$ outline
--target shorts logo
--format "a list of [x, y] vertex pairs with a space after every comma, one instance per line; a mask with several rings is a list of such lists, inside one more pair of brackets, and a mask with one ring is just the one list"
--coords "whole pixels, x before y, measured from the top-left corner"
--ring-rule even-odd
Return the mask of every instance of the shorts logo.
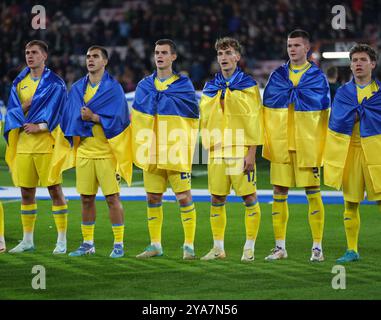
[[313, 172], [315, 178], [318, 179], [320, 178], [319, 169], [317, 167], [313, 167], [315, 168], [312, 168], [312, 172]]
[[180, 174], [181, 180], [190, 179], [191, 179], [191, 174], [188, 172], [181, 172]]

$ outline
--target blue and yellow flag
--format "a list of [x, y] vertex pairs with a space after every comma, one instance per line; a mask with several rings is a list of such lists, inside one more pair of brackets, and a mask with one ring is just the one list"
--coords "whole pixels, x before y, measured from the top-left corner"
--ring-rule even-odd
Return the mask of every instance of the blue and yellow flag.
[[245, 156], [236, 150], [240, 147], [259, 145], [263, 145], [263, 111], [261, 99], [256, 81], [250, 76], [237, 67], [230, 79], [228, 80], [224, 78], [221, 72], [217, 73], [213, 79], [205, 84], [200, 104], [201, 116], [201, 133], [203, 145], [206, 149], [210, 151], [210, 157], [216, 157], [219, 155], [223, 157], [238, 156]]
[[353, 79], [337, 90], [333, 103], [329, 122], [329, 126], [327, 140], [324, 155], [324, 183], [329, 186], [340, 189], [342, 184], [343, 173], [352, 133], [357, 115], [360, 123], [360, 130], [361, 144], [368, 167], [374, 189], [376, 193], [381, 192], [381, 102], [381, 83], [376, 80], [378, 87], [378, 91], [373, 94], [369, 99], [365, 98], [360, 104], [358, 101], [356, 85]]
[[184, 172], [191, 172], [193, 157], [198, 131], [199, 119], [199, 109], [194, 88], [192, 83], [188, 77], [178, 74], [179, 78], [169, 85], [167, 89], [162, 91], [157, 90], [154, 82], [157, 75], [156, 72], [151, 75], [141, 80], [138, 84], [135, 94], [135, 99], [133, 103], [132, 122], [132, 139], [134, 159], [134, 164], [145, 170], [156, 167], [162, 169]]
[[84, 96], [87, 84], [89, 80], [87, 75], [74, 83], [69, 93], [63, 116], [61, 122], [61, 127], [67, 141], [62, 141], [60, 147], [56, 146], [53, 155], [53, 165], [52, 172], [62, 171], [68, 168], [61, 166], [69, 156], [71, 158], [70, 151], [74, 154], [70, 165], [74, 166], [74, 162], [76, 150], [80, 137], [93, 137], [92, 129], [95, 123], [88, 121], [84, 121], [81, 117], [81, 108], [84, 106], [88, 107], [91, 111], [99, 116], [101, 126], [113, 152], [118, 164], [118, 171], [130, 186], [132, 175], [132, 162], [129, 112], [127, 102], [121, 85], [111, 76], [105, 71], [97, 91], [90, 101], [86, 105], [84, 102]]
[[[18, 140], [19, 128], [22, 128], [25, 123], [46, 123], [50, 132], [55, 140], [55, 144], [62, 134], [59, 124], [67, 97], [66, 87], [64, 81], [47, 67], [45, 67], [38, 86], [31, 102], [30, 108], [27, 114], [24, 114], [20, 100], [17, 93], [17, 84], [29, 74], [31, 68], [27, 67], [19, 74], [13, 82], [10, 95], [7, 106], [7, 112], [5, 118], [4, 136], [7, 142], [7, 147], [5, 159], [11, 171], [14, 184], [18, 186], [16, 170], [15, 158]], [[55, 182], [58, 176], [53, 177]]]
[[295, 87], [289, 77], [289, 62], [279, 67], [271, 74], [268, 82], [265, 88], [263, 100], [264, 109], [265, 142], [263, 150], [263, 156], [270, 161], [278, 163], [290, 163], [288, 148], [288, 108], [290, 104], [294, 104], [295, 111], [294, 115], [296, 152], [298, 153], [298, 167], [320, 167], [322, 164], [322, 159], [326, 136], [330, 103], [330, 96], [329, 85], [326, 77], [322, 71], [311, 61], [311, 66], [301, 77], [299, 84]]

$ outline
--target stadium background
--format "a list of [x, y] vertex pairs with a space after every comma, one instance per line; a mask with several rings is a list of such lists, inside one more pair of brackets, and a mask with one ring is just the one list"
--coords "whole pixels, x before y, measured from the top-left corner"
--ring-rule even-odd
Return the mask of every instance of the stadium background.
[[[130, 103], [138, 81], [153, 71], [153, 43], [160, 38], [172, 38], [178, 45], [178, 55], [175, 70], [188, 74], [197, 90], [218, 71], [213, 44], [218, 37], [231, 36], [240, 40], [244, 48], [240, 66], [255, 78], [262, 89], [272, 71], [287, 59], [286, 34], [297, 27], [310, 31], [313, 43], [311, 58], [326, 72], [331, 65], [338, 68], [337, 83], [343, 83], [351, 78], [347, 59], [323, 59], [324, 51], [348, 51], [355, 41], [368, 43], [379, 50], [381, 46], [381, 0], [312, 1], [290, 0], [256, 1], [250, 0], [233, 1], [199, 0], [180, 1], [164, 0], [142, 1], [32, 1], [2, 0], [0, 4], [0, 109], [4, 113], [12, 81], [25, 66], [23, 55], [25, 43], [32, 39], [44, 39], [49, 45], [48, 66], [63, 77], [69, 90], [73, 82], [85, 74], [85, 52], [91, 44], [105, 45], [110, 54], [108, 69], [121, 83]], [[244, 230], [241, 204], [233, 203], [228, 206], [228, 225], [226, 238], [228, 259], [212, 265], [199, 262], [194, 265], [184, 264], [180, 259], [182, 235], [176, 204], [170, 201], [166, 204], [163, 237], [166, 258], [145, 263], [132, 258], [148, 243], [144, 201], [124, 201], [126, 216], [126, 244], [129, 252], [125, 261], [106, 261], [111, 242], [111, 232], [104, 202], [98, 202], [99, 212], [96, 231], [97, 257], [76, 261], [62, 257], [52, 257], [50, 251], [55, 239], [55, 232], [50, 215], [50, 201], [40, 201], [36, 235], [37, 253], [15, 257], [7, 254], [0, 257], [0, 277], [3, 288], [0, 293], [2, 299], [194, 299], [381, 299], [380, 279], [378, 266], [381, 256], [376, 249], [381, 237], [374, 227], [381, 222], [373, 206], [363, 206], [361, 210], [364, 217], [360, 244], [365, 244], [361, 251], [367, 259], [361, 264], [348, 267], [348, 290], [336, 291], [331, 288], [332, 268], [335, 260], [345, 248], [344, 230], [342, 224], [342, 204], [326, 205], [327, 215], [325, 235], [327, 262], [321, 266], [308, 264], [310, 240], [305, 204], [290, 204], [289, 260], [269, 266], [262, 260], [273, 244], [271, 218], [271, 203], [262, 203], [263, 218], [256, 251], [257, 259], [253, 266], [242, 265], [239, 261]], [[199, 256], [209, 249], [211, 240], [207, 203], [198, 203], [198, 229], [196, 239], [196, 249]], [[6, 236], [8, 249], [21, 237], [18, 200], [4, 202], [6, 213]], [[35, 264], [46, 265], [49, 271], [49, 290], [38, 293], [30, 288], [30, 269]], [[70, 204], [69, 249], [76, 247], [80, 240], [80, 202], [73, 199]], [[332, 7], [337, 4], [346, 6], [346, 29], [337, 31], [332, 28]], [[33, 30], [31, 8], [37, 4], [46, 8], [46, 30]], [[259, 189], [270, 189], [268, 163], [261, 158], [259, 149], [257, 165]], [[0, 139], [0, 186], [8, 187], [12, 185], [4, 160], [5, 142]], [[206, 188], [205, 166], [195, 166], [193, 188]], [[73, 187], [75, 182], [74, 172], [65, 173], [64, 187]], [[141, 186], [141, 172], [135, 169], [134, 180]], [[375, 73], [380, 78], [381, 70], [379, 62]]]

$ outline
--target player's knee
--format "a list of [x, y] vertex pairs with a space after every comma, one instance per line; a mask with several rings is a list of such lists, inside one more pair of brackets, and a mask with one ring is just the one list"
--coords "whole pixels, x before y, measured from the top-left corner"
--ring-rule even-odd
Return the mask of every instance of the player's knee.
[[276, 194], [281, 194], [281, 195], [283, 194], [284, 195], [288, 193], [288, 189], [290, 188], [287, 187], [274, 185], [273, 190], [275, 195]]
[[23, 204], [33, 204], [35, 201], [35, 188], [23, 188], [22, 186], [21, 190], [22, 200]]
[[58, 185], [49, 186], [48, 189], [50, 196], [53, 201], [54, 204], [57, 204], [56, 203], [64, 205], [65, 203], [65, 199], [63, 194], [62, 189], [60, 184], [56, 184]]
[[90, 207], [94, 204], [95, 200], [95, 195], [81, 195], [81, 199], [83, 207], [86, 208]]
[[214, 195], [212, 195], [212, 203], [214, 204], [218, 204], [226, 202], [226, 196]]
[[114, 194], [106, 196], [106, 201], [110, 209], [111, 208], [119, 208], [123, 207], [121, 205], [119, 194]]
[[149, 204], [157, 204], [161, 202], [162, 200], [162, 194], [152, 193], [147, 193], [147, 200]]
[[255, 192], [254, 194], [247, 195], [242, 197], [242, 198], [246, 204], [252, 204], [252, 203], [257, 201], [257, 197]]
[[176, 198], [178, 202], [182, 205], [186, 205], [192, 202], [192, 198], [191, 193], [188, 189], [188, 191], [177, 193], [176, 194]]

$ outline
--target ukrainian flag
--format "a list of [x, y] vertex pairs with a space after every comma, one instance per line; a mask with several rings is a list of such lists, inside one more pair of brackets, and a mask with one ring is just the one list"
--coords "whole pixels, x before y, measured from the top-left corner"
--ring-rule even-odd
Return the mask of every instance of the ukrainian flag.
[[88, 75], [74, 83], [69, 93], [68, 98], [61, 121], [61, 127], [65, 137], [54, 149], [51, 172], [52, 175], [57, 172], [61, 172], [68, 168], [67, 163], [70, 163], [70, 167], [73, 167], [75, 163], [76, 150], [79, 144], [81, 137], [89, 137], [93, 136], [92, 129], [95, 123], [88, 121], [83, 121], [81, 117], [81, 107], [86, 105], [90, 109], [99, 116], [102, 128], [118, 164], [118, 171], [130, 186], [132, 178], [132, 159], [130, 129], [130, 123], [128, 107], [122, 87], [116, 80], [105, 71], [100, 83], [98, 90], [89, 102], [85, 104], [83, 99], [88, 81]]
[[[5, 159], [11, 171], [14, 184], [18, 185], [16, 172], [17, 168], [15, 164], [15, 157], [17, 148], [19, 129], [26, 123], [41, 123], [45, 122], [55, 141], [56, 146], [57, 141], [63, 137], [59, 124], [67, 97], [66, 85], [62, 79], [49, 69], [45, 67], [38, 86], [32, 100], [30, 108], [26, 116], [24, 114], [20, 100], [17, 93], [17, 85], [30, 71], [29, 66], [19, 74], [13, 82], [11, 91], [7, 106], [7, 112], [5, 118], [4, 136], [7, 142], [7, 146]], [[58, 175], [52, 175], [53, 182], [57, 180]]]
[[354, 125], [357, 113], [360, 123], [360, 134], [361, 144], [368, 167], [375, 193], [381, 192], [381, 157], [380, 153], [381, 147], [381, 83], [375, 79], [378, 86], [378, 91], [373, 94], [369, 99], [365, 98], [360, 104], [358, 101], [356, 85], [353, 79], [337, 90], [333, 104], [329, 122], [329, 126], [327, 140], [324, 155], [324, 183], [329, 186], [339, 189], [341, 188], [344, 168]]
[[265, 142], [263, 150], [263, 156], [272, 162], [279, 163], [289, 163], [288, 140], [288, 108], [290, 104], [294, 104], [295, 108], [295, 138], [298, 167], [320, 167], [322, 164], [323, 153], [326, 137], [330, 103], [330, 96], [329, 85], [326, 77], [322, 71], [312, 62], [310, 67], [302, 76], [298, 85], [295, 88], [289, 77], [289, 62], [279, 67], [271, 74], [268, 82], [265, 88], [263, 100], [264, 108]]
[[[206, 83], [203, 92], [200, 103], [201, 117], [201, 134], [204, 147], [208, 150], [212, 151], [219, 146], [223, 148], [231, 147], [259, 145], [263, 145], [263, 110], [260, 95], [256, 81], [237, 67], [231, 78], [227, 81], [223, 76], [221, 72], [217, 73], [214, 79]], [[221, 99], [223, 99], [223, 109], [221, 105]]]
[[149, 170], [152, 166], [161, 169], [183, 172], [190, 172], [192, 168], [193, 156], [198, 133], [199, 119], [199, 109], [194, 88], [189, 78], [177, 73], [178, 79], [171, 83], [166, 90], [160, 91], [156, 89], [154, 81], [157, 75], [156, 72], [151, 75], [141, 80], [138, 84], [135, 94], [135, 99], [133, 103], [132, 121], [132, 146], [135, 165], [145, 170]]

